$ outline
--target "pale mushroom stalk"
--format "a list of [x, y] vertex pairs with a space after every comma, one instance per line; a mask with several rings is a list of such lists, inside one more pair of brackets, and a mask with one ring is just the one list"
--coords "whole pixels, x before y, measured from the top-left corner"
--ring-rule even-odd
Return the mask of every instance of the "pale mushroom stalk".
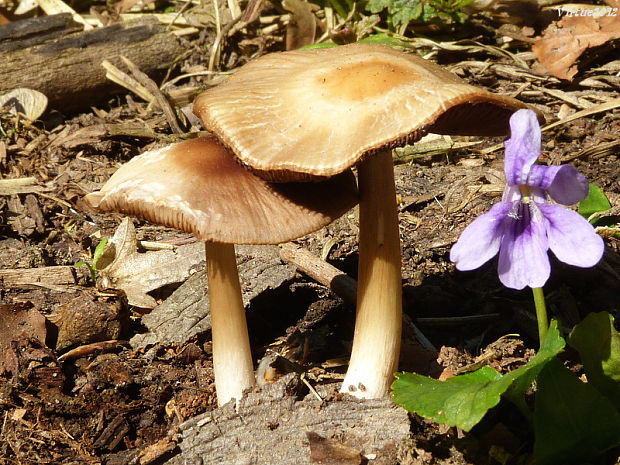
[[252, 388], [255, 384], [255, 379], [244, 305], [243, 304], [235, 253], [234, 244], [207, 242], [205, 246], [206, 250], [206, 263], [211, 315], [213, 364], [218, 405], [223, 405], [234, 399], [241, 399], [245, 390]]
[[349, 366], [341, 391], [363, 398], [379, 398], [387, 395], [398, 365], [401, 337], [402, 315], [402, 293], [400, 247], [395, 187], [391, 150], [384, 150], [358, 165], [358, 180], [360, 195], [360, 206], [359, 263], [357, 308], [354, 339]]

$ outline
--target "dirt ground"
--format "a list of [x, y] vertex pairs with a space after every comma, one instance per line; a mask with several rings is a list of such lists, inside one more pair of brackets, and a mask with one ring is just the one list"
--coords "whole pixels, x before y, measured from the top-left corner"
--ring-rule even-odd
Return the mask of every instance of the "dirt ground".
[[[151, 147], [169, 142], [170, 133], [161, 112], [123, 93], [97, 108], [70, 115], [53, 109], [36, 122], [18, 121], [9, 113], [1, 113], [0, 172], [3, 179], [36, 178], [17, 192], [0, 194], [0, 271], [4, 271], [0, 295], [0, 446], [0, 464], [117, 464], [180, 463], [192, 424], [186, 421], [217, 409], [212, 371], [209, 330], [198, 332], [178, 341], [163, 340], [141, 345], [129, 341], [150, 330], [142, 320], [148, 311], [129, 304], [122, 292], [95, 286], [86, 266], [74, 267], [79, 260], [90, 262], [101, 237], [111, 237], [123, 219], [119, 214], [102, 215], [86, 210], [80, 198], [99, 188], [121, 163]], [[402, 250], [404, 309], [408, 317], [400, 369], [435, 376], [481, 361], [504, 373], [523, 364], [535, 354], [537, 330], [531, 294], [504, 288], [496, 276], [496, 260], [473, 272], [457, 272], [448, 259], [449, 249], [465, 226], [499, 199], [503, 186], [503, 149], [491, 149], [503, 139], [451, 137], [452, 142], [481, 141], [472, 147], [411, 155], [406, 149], [395, 153]], [[252, 296], [247, 309], [255, 361], [277, 353], [304, 373], [305, 384], [296, 380], [296, 409], [305, 402], [318, 410], [347, 401], [334, 392], [344, 372], [353, 332], [354, 308], [304, 274], [294, 272]], [[470, 433], [443, 427], [413, 415], [399, 417], [408, 430], [399, 443], [381, 447], [390, 461], [383, 462], [346, 437], [308, 437], [307, 441], [278, 445], [295, 449], [302, 463], [351, 464], [359, 463], [460, 464], [524, 463], [533, 442], [518, 413], [506, 405], [494, 410]], [[538, 108], [550, 122], [617, 97], [617, 86], [590, 87], [544, 77], [534, 72], [509, 73], [520, 68], [509, 56], [474, 47], [463, 50], [435, 50], [432, 57], [470, 82], [520, 99]], [[550, 163], [569, 162], [606, 192], [613, 206], [620, 205], [619, 160], [620, 109], [613, 109], [572, 120], [543, 133], [543, 151]], [[593, 269], [576, 269], [553, 260], [553, 273], [545, 288], [549, 310], [566, 332], [591, 311], [608, 311], [620, 321], [620, 243], [617, 237], [606, 237], [605, 258]], [[357, 258], [357, 222], [355, 209], [323, 230], [295, 242], [355, 278]], [[156, 129], [151, 138], [111, 135], [75, 138], [79, 130], [112, 123], [140, 123]], [[137, 240], [178, 245], [192, 243], [186, 234], [134, 220]], [[617, 76], [620, 62], [603, 49], [581, 73]], [[158, 308], [175, 295], [182, 282], [167, 282], [149, 293]], [[252, 37], [254, 49], [277, 49], [282, 45], [271, 37]], [[193, 52], [178, 69], [206, 66], [205, 57]], [[246, 60], [233, 46], [227, 53], [229, 69]], [[516, 45], [510, 50], [532, 67], [534, 56]], [[221, 458], [189, 463], [251, 463]], [[373, 415], [397, 415], [391, 407], [379, 406]], [[206, 77], [186, 80], [188, 86], [205, 86]], [[601, 463], [617, 463], [618, 451], [611, 451]], [[565, 361], [577, 372], [581, 367], [569, 352]], [[477, 39], [493, 44], [496, 38], [489, 33]], [[197, 47], [209, 38], [190, 39]], [[317, 402], [309, 386], [324, 400]], [[200, 259], [191, 271], [200, 270]], [[323, 431], [318, 423], [312, 431]]]

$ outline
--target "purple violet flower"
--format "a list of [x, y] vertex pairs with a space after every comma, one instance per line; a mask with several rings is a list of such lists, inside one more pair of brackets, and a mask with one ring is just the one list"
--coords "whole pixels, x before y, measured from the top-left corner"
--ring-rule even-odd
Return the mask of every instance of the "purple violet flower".
[[517, 289], [542, 287], [550, 275], [549, 248], [562, 262], [579, 267], [592, 267], [601, 259], [605, 243], [585, 219], [573, 211], [549, 202], [547, 197], [560, 204], [567, 205], [575, 204], [587, 196], [589, 188], [587, 180], [573, 167], [568, 165], [546, 166], [534, 164], [541, 153], [541, 130], [535, 113], [530, 110], [519, 110], [510, 118], [511, 136], [505, 143], [505, 172], [507, 185], [501, 201], [492, 206], [490, 211], [480, 216], [467, 226], [450, 252], [450, 260], [455, 262], [457, 269], [464, 271], [476, 269], [499, 253], [498, 273], [500, 280], [506, 287]]

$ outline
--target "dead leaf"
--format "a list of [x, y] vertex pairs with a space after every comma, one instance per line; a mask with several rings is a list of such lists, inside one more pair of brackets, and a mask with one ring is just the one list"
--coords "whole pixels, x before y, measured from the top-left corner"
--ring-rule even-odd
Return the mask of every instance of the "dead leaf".
[[283, 7], [290, 13], [291, 17], [286, 29], [286, 50], [294, 50], [307, 45], [313, 44], [315, 39], [316, 29], [316, 19], [313, 13], [312, 7], [309, 3], [302, 0], [282, 0]]
[[48, 319], [58, 327], [58, 336], [55, 350], [62, 350], [74, 345], [91, 343], [114, 339], [120, 336], [122, 325], [121, 305], [119, 301], [108, 302], [89, 292], [84, 292], [65, 303], [57, 305], [49, 316]]
[[360, 452], [352, 447], [337, 441], [324, 438], [313, 432], [306, 432], [311, 452], [310, 457], [311, 463], [326, 465], [358, 465], [362, 463], [362, 458]]
[[[23, 204], [17, 195], [13, 195], [9, 199], [7, 203], [9, 213], [7, 222], [18, 235], [23, 236], [30, 236], [36, 231], [40, 231], [43, 225], [38, 223], [43, 217], [40, 209], [36, 211], [38, 207], [38, 203], [35, 198]], [[29, 196], [33, 197], [30, 193]]]
[[[599, 17], [589, 16], [563, 16], [561, 20], [553, 23], [546, 29], [542, 37], [536, 42], [532, 48], [539, 62], [553, 75], [562, 79], [571, 80], [577, 74], [578, 70], [574, 64], [581, 54], [589, 48], [598, 46], [614, 39], [620, 38], [620, 17], [616, 11], [616, 15], [611, 15], [612, 8], [598, 6], [599, 9], [608, 8], [611, 14]], [[576, 10], [581, 13], [595, 10]]]
[[5, 372], [16, 374], [18, 367], [18, 362], [17, 357], [11, 347], [11, 342], [15, 341], [24, 333], [31, 337], [35, 337], [44, 346], [47, 333], [45, 318], [40, 312], [29, 304], [4, 304], [0, 306], [0, 336], [0, 373]]
[[26, 116], [28, 119], [33, 121], [38, 119], [46, 110], [48, 103], [47, 97], [42, 93], [33, 89], [23, 88], [18, 88], [0, 96], [0, 107], [8, 107], [12, 113], [20, 113]]
[[137, 240], [133, 223], [126, 217], [108, 243], [98, 264], [99, 271], [98, 286], [104, 288], [123, 290], [128, 298], [128, 304], [143, 308], [153, 308], [157, 306], [157, 301], [147, 293], [166, 285], [181, 282], [202, 267], [204, 259], [204, 245], [199, 242], [179, 247], [174, 250], [165, 250], [142, 253], [137, 252]]

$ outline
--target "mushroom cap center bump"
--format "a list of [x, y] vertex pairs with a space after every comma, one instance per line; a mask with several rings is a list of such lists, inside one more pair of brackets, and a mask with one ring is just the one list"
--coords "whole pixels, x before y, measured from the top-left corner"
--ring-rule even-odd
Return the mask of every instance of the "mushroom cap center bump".
[[419, 57], [384, 46], [371, 44], [352, 44], [333, 48], [292, 51], [265, 55], [243, 66], [227, 81], [202, 93], [195, 101], [194, 111], [203, 121], [206, 127], [231, 148], [237, 157], [263, 178], [278, 182], [326, 177], [343, 171], [380, 150], [413, 142], [428, 132], [469, 135], [507, 135], [509, 115], [526, 105], [512, 98], [497, 95], [467, 84], [445, 69]]

